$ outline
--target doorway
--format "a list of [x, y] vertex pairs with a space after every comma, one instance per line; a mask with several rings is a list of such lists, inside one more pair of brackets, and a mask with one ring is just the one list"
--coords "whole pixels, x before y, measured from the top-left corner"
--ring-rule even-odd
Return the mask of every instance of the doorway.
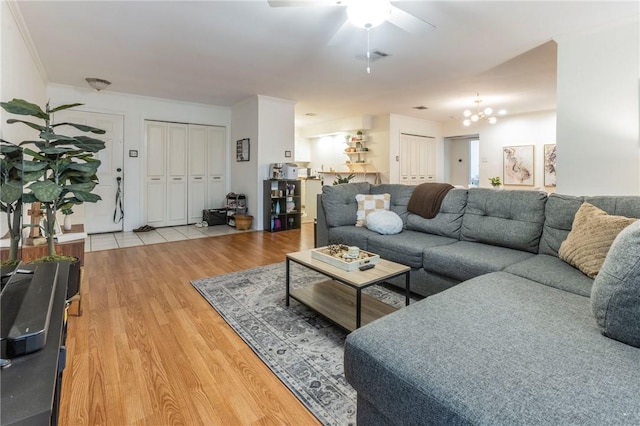
[[[124, 116], [118, 115], [72, 110], [64, 110], [55, 113], [54, 119], [58, 122], [68, 122], [92, 126], [107, 131], [102, 135], [95, 136], [105, 142], [105, 148], [95, 155], [102, 162], [97, 173], [99, 181], [93, 192], [101, 196], [101, 200], [95, 203], [85, 203], [79, 206], [74, 206], [72, 219], [73, 223], [83, 223], [85, 231], [89, 234], [122, 231], [123, 227], [123, 215], [124, 207], [122, 203], [123, 197], [124, 175], [123, 171], [124, 153], [123, 143], [124, 137]], [[66, 126], [61, 126], [61, 132], [70, 136], [87, 135], [73, 128]]]
[[479, 168], [480, 164], [479, 149], [479, 139], [478, 135], [470, 135], [466, 136], [444, 138], [445, 152], [445, 173], [446, 181], [453, 185], [468, 187], [475, 187], [479, 186]]

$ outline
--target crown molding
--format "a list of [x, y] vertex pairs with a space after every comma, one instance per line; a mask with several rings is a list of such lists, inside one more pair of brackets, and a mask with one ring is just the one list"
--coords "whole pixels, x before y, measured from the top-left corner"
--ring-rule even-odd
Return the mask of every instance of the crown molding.
[[48, 84], [49, 80], [46, 71], [31, 37], [28, 29], [19, 8], [17, 0], [3, 0], [7, 5], [9, 10], [12, 15], [17, 28], [38, 71], [44, 83]]

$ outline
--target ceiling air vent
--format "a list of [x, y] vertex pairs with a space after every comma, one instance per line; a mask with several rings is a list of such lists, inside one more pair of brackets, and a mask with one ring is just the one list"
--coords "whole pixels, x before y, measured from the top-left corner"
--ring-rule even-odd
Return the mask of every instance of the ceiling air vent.
[[[383, 52], [379, 50], [375, 50], [371, 52], [370, 62], [374, 62], [376, 61], [391, 56], [387, 53]], [[356, 59], [363, 61], [366, 61], [367, 59], [366, 55], [358, 55], [357, 54]]]

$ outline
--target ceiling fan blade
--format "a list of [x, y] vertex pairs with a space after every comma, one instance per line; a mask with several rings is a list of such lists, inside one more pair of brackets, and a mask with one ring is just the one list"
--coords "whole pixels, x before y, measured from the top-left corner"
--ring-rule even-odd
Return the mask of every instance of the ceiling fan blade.
[[338, 44], [339, 44], [340, 40], [344, 37], [348, 30], [352, 28], [352, 24], [350, 23], [348, 19], [346, 19], [339, 29], [334, 33], [332, 37], [327, 44], [329, 45], [327, 46], [334, 46]]
[[274, 7], [298, 7], [321, 6], [340, 6], [342, 2], [335, 0], [288, 0], [290, 1], [282, 0], [268, 0], [269, 6]]
[[408, 32], [417, 35], [422, 35], [436, 28], [434, 25], [392, 5], [391, 8], [391, 12], [387, 20], [391, 23]]

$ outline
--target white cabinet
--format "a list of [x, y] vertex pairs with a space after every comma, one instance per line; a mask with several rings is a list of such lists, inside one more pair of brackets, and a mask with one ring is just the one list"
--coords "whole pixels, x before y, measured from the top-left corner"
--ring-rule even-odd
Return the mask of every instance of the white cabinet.
[[427, 182], [435, 182], [436, 168], [436, 138], [402, 134], [400, 140], [400, 162], [399, 166], [400, 172], [400, 183], [410, 185], [416, 185]]
[[224, 203], [225, 186], [224, 182], [226, 158], [225, 142], [226, 138], [226, 128], [219, 127], [150, 121], [146, 121], [146, 145], [147, 173], [146, 178], [147, 224], [155, 226], [170, 226], [183, 225], [202, 221], [202, 210], [210, 208], [220, 208]]

